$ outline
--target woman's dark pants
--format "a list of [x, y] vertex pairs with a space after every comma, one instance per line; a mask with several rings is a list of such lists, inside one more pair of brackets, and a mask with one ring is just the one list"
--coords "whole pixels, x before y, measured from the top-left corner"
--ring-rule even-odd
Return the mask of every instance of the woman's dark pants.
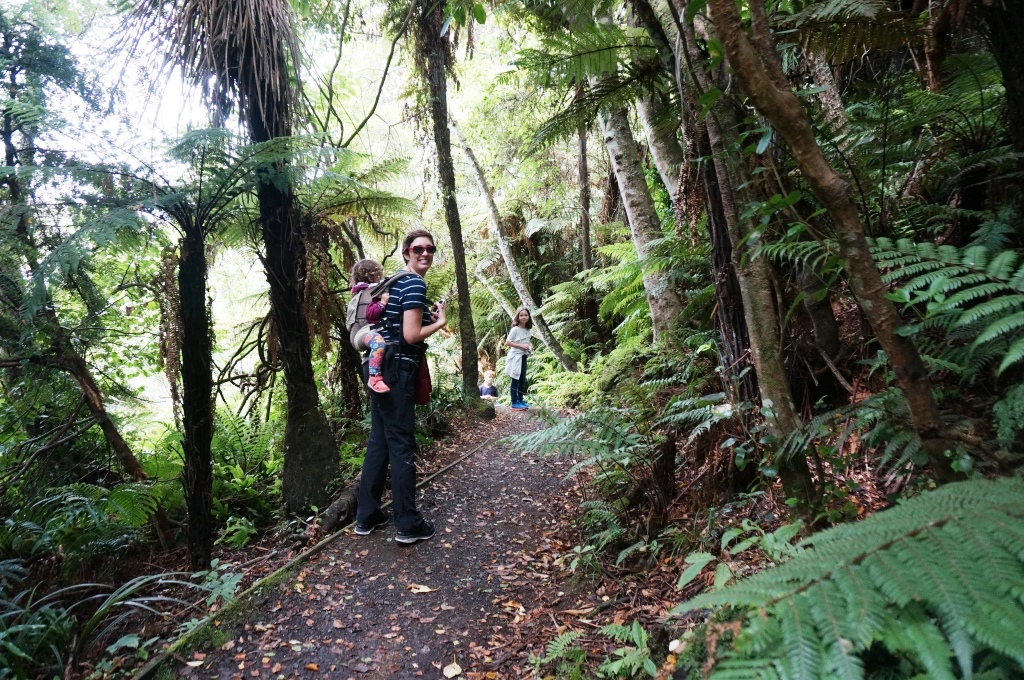
[[[364, 460], [358, 496], [357, 522], [370, 523], [381, 515], [380, 505], [390, 464], [391, 470], [393, 506], [396, 532], [412, 531], [420, 525], [422, 518], [416, 507], [415, 496], [416, 473], [415, 466], [415, 411], [413, 384], [416, 368], [416, 363], [399, 360], [401, 364], [396, 372], [397, 380], [387, 380], [392, 391], [382, 394], [370, 392], [371, 429]], [[367, 364], [362, 369], [367, 373]]]

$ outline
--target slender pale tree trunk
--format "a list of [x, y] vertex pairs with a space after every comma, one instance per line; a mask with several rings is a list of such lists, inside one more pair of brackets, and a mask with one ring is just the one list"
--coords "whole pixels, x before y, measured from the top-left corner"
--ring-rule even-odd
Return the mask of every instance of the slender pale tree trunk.
[[491, 280], [478, 269], [475, 273], [477, 279], [486, 289], [505, 312], [510, 320], [515, 318], [515, 307], [497, 287], [493, 283]]
[[556, 358], [565, 370], [573, 372], [578, 370], [575, 360], [568, 356], [557, 339], [547, 326], [546, 322], [534, 303], [519, 268], [512, 255], [497, 208], [492, 197], [481, 167], [457, 125], [453, 122], [453, 127], [468, 159], [482, 197], [488, 208], [488, 212], [509, 277], [519, 295], [522, 305], [529, 310], [540, 338]]
[[441, 31], [446, 13], [446, 0], [416, 0], [419, 4], [417, 31], [417, 50], [425, 62], [424, 77], [428, 87], [441, 195], [450, 236], [459, 304], [459, 330], [461, 342], [462, 372], [464, 395], [469, 400], [479, 400], [478, 382], [477, 345], [471, 304], [464, 244], [456, 196], [456, 186], [450, 139], [446, 76], [447, 38]]
[[[677, 218], [677, 232], [687, 220], [682, 204], [677, 201], [682, 169], [686, 165], [687, 155], [678, 137], [683, 119], [679, 110], [671, 110], [660, 90], [646, 94], [637, 101], [638, 117], [645, 133], [652, 158], [664, 185], [672, 199]], [[673, 47], [677, 34], [674, 26], [666, 26], [651, 3], [646, 0], [630, 0], [629, 4], [634, 8], [635, 21], [647, 32], [657, 52], [659, 61], [666, 72], [676, 75], [677, 70], [677, 56]]]
[[733, 72], [754, 104], [786, 141], [806, 181], [831, 215], [851, 289], [888, 358], [907, 403], [915, 429], [921, 438], [934, 471], [944, 481], [954, 477], [944, 453], [948, 445], [942, 437], [943, 423], [932, 394], [932, 387], [927, 368], [913, 340], [897, 332], [903, 324], [871, 255], [850, 185], [831, 166], [818, 144], [805, 111], [785, 79], [769, 32], [763, 7], [755, 3], [750, 4], [753, 38], [747, 34], [736, 6], [729, 0], [708, 0], [716, 31], [722, 40]]
[[[599, 115], [604, 140], [621, 193], [638, 259], [642, 262], [650, 255], [652, 242], [662, 237], [660, 222], [649, 191], [628, 119], [624, 108], [618, 108]], [[651, 316], [655, 340], [669, 332], [682, 312], [682, 304], [678, 296], [669, 284], [667, 272], [651, 272], [642, 277]]]
[[680, 177], [680, 172], [685, 160], [683, 149], [676, 135], [679, 125], [679, 117], [677, 113], [668, 113], [664, 104], [656, 94], [648, 94], [637, 101], [638, 117], [647, 139], [651, 157], [662, 181], [670, 197], [676, 195]]

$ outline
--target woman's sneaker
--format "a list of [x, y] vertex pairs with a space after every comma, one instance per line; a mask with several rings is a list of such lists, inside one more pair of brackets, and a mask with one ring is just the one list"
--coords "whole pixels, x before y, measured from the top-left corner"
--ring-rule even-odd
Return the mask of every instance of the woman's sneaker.
[[356, 523], [354, 529], [355, 534], [363, 536], [372, 534], [375, 529], [383, 527], [389, 523], [391, 519], [389, 515], [382, 513], [376, 517], [372, 517], [368, 520]]
[[377, 393], [386, 393], [390, 392], [390, 388], [384, 381], [380, 375], [374, 375], [369, 377], [368, 385], [370, 389]]
[[431, 539], [435, 534], [435, 529], [432, 523], [424, 520], [419, 526], [414, 529], [407, 531], [400, 531], [396, 533], [395, 542], [403, 544], [412, 544], [416, 542]]
[[515, 402], [510, 405], [510, 409], [513, 410], [526, 410], [527, 407], [523, 404], [519, 402]]

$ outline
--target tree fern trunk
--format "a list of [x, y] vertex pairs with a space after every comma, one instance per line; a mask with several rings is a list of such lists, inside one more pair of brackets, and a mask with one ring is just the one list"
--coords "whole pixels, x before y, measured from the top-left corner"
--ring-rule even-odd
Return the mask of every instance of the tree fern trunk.
[[213, 391], [211, 322], [207, 300], [207, 265], [202, 228], [192, 224], [182, 239], [178, 270], [178, 285], [182, 332], [181, 357], [184, 472], [184, 482], [188, 522], [188, 544], [192, 570], [204, 569], [209, 565], [212, 549], [212, 481]]
[[519, 295], [522, 305], [529, 310], [541, 339], [566, 371], [574, 372], [578, 370], [575, 360], [565, 353], [560, 343], [548, 327], [542, 315], [536, 307], [517, 264], [513, 256], [505, 235], [498, 210], [491, 194], [482, 170], [476, 158], [457, 125], [453, 122], [453, 126], [469, 162], [481, 195], [488, 208], [488, 213], [510, 279]]
[[[339, 468], [338, 448], [321, 408], [312, 363], [312, 347], [304, 295], [306, 250], [295, 198], [291, 187], [278, 168], [267, 168], [257, 193], [264, 250], [262, 258], [269, 285], [271, 312], [276, 328], [286, 385], [287, 416], [284, 440], [284, 465], [282, 481], [282, 494], [287, 513], [299, 513], [313, 506], [326, 507], [330, 500], [326, 484], [335, 477]], [[289, 136], [288, 105], [268, 83], [259, 88], [253, 82], [249, 86], [247, 121], [253, 141], [258, 142]]]

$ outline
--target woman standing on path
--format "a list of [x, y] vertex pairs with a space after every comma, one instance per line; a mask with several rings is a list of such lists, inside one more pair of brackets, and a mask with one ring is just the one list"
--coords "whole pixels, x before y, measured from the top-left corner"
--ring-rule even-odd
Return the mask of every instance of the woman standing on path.
[[529, 311], [524, 307], [519, 307], [513, 320], [513, 325], [505, 341], [505, 345], [511, 348], [506, 358], [506, 373], [511, 379], [511, 410], [526, 410], [530, 406], [525, 402], [527, 366], [527, 358], [533, 351], [531, 340], [532, 318]]
[[388, 369], [389, 393], [370, 392], [371, 428], [359, 487], [355, 534], [366, 535], [387, 524], [390, 519], [380, 508], [389, 464], [391, 468], [393, 505], [397, 543], [410, 544], [433, 537], [436, 529], [417, 511], [415, 499], [415, 427], [414, 380], [419, 362], [426, 361], [424, 340], [446, 324], [446, 315], [443, 301], [429, 308], [424, 277], [432, 264], [436, 248], [430, 232], [415, 230], [406, 235], [402, 247], [405, 269], [416, 275], [403, 277], [393, 284], [381, 324], [381, 332], [388, 343], [401, 343], [398, 355], [389, 359], [399, 365]]

